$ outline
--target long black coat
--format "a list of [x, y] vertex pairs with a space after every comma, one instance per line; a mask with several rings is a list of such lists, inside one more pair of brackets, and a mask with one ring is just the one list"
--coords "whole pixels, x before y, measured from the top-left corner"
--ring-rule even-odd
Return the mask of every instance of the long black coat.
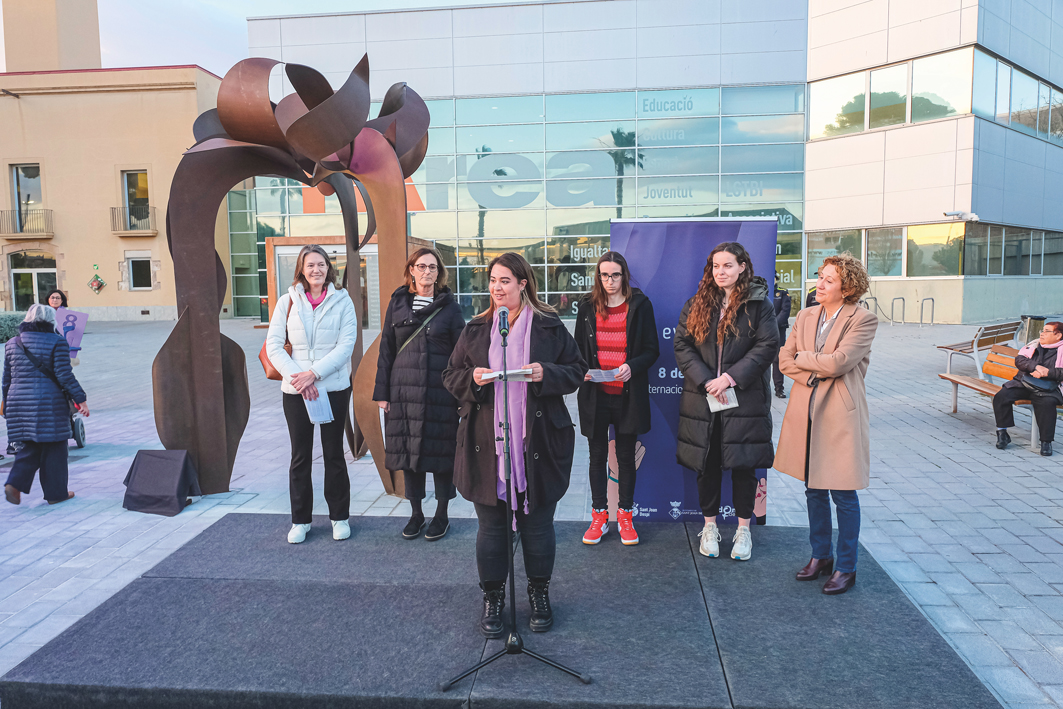
[[[13, 338], [6, 343], [2, 388], [8, 441], [30, 441], [41, 443], [66, 441], [72, 436], [70, 409], [64, 394], [49, 377], [37, 370]], [[49, 324], [23, 323], [20, 327], [20, 340], [42, 365], [52, 371], [77, 403], [83, 403], [88, 399], [72, 372], [68, 344]]]
[[[626, 361], [632, 372], [631, 378], [624, 383], [620, 422], [617, 427], [622, 434], [646, 434], [651, 428], [648, 385], [648, 372], [660, 355], [659, 344], [652, 303], [640, 290], [633, 288], [628, 307], [626, 330], [627, 353]], [[583, 358], [591, 368], [600, 368], [597, 355], [596, 324], [596, 311], [588, 294], [581, 299], [578, 306], [575, 339]], [[582, 435], [589, 437], [594, 434], [598, 383], [583, 381], [578, 392], [579, 416]]]
[[[529, 510], [558, 501], [568, 489], [573, 455], [575, 430], [564, 401], [565, 395], [576, 391], [588, 368], [581, 356], [575, 342], [558, 316], [525, 311], [520, 317], [533, 316], [529, 362], [542, 364], [543, 381], [528, 384], [526, 416], [525, 464]], [[476, 503], [492, 505], [497, 503], [497, 476], [498, 466], [494, 437], [494, 383], [479, 388], [473, 380], [473, 369], [488, 366], [492, 321], [488, 318], [475, 318], [465, 327], [442, 378], [445, 386], [458, 399], [460, 418], [457, 436], [457, 452], [454, 463], [454, 483], [465, 498]], [[519, 455], [519, 441], [514, 441], [513, 455]]]
[[[736, 319], [738, 337], [728, 335], [724, 340], [721, 372], [729, 374], [735, 381], [738, 407], [722, 411], [722, 462], [724, 468], [769, 468], [773, 463], [770, 375], [769, 370], [779, 350], [779, 330], [765, 280], [755, 276], [748, 301], [739, 309]], [[708, 455], [714, 417], [709, 411], [704, 384], [716, 378], [718, 346], [716, 332], [719, 314], [715, 312], [705, 341], [697, 344], [687, 328], [687, 319], [693, 299], [683, 306], [674, 341], [676, 361], [684, 376], [683, 392], [681, 396], [677, 449], [677, 462], [697, 472], [704, 469]]]
[[[385, 414], [385, 466], [391, 470], [412, 470], [418, 472], [451, 473], [453, 468], [458, 419], [457, 402], [443, 385], [442, 375], [465, 324], [458, 304], [449, 288], [440, 289], [431, 304], [416, 312], [412, 310], [413, 295], [405, 285], [394, 292], [387, 308], [380, 342], [377, 373], [373, 400], [390, 402], [390, 411]], [[400, 354], [399, 349], [426, 319], [435, 311], [440, 311]]]

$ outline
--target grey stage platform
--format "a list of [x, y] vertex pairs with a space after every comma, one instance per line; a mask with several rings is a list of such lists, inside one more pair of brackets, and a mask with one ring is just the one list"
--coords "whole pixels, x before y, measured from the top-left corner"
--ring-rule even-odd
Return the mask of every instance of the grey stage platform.
[[[398, 534], [402, 521], [391, 518], [352, 517], [352, 539], [334, 543], [327, 520], [319, 518], [305, 544], [286, 544], [287, 517], [230, 513], [0, 679], [2, 709], [224, 707], [228, 709], [387, 707], [599, 708], [690, 707], [769, 709], [851, 707], [1000, 707], [993, 697], [873, 560], [863, 554], [856, 588], [842, 597], [823, 597], [820, 583], [798, 583], [792, 575], [807, 559], [806, 530], [774, 527], [756, 528], [753, 561], [710, 560], [696, 554], [696, 527], [640, 523], [641, 545], [623, 548], [614, 532], [595, 548], [580, 543], [585, 524], [557, 523], [558, 555], [551, 591], [556, 617], [555, 629], [545, 634], [522, 633], [528, 647], [594, 676], [589, 686], [525, 657], [505, 657], [442, 694], [435, 685], [497, 649], [500, 641], [486, 642], [474, 630], [480, 607], [474, 559], [475, 520], [456, 520], [442, 542], [403, 541]], [[528, 609], [518, 562], [518, 620], [526, 628]], [[724, 529], [726, 556], [731, 535]]]

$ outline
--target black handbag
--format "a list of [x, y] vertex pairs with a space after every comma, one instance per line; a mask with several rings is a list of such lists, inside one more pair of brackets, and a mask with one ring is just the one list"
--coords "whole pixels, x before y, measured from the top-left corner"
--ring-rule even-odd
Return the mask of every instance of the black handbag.
[[21, 336], [17, 336], [14, 340], [18, 347], [20, 347], [33, 366], [57, 385], [67, 402], [70, 409], [71, 414], [75, 414], [80, 411], [75, 403], [72, 396], [60, 382], [53, 371], [47, 367], [31, 353], [21, 340]]
[[1023, 386], [1032, 391], [1048, 392], [1058, 388], [1059, 383], [1051, 380], [1036, 378], [1029, 374], [1024, 373], [1022, 379]]

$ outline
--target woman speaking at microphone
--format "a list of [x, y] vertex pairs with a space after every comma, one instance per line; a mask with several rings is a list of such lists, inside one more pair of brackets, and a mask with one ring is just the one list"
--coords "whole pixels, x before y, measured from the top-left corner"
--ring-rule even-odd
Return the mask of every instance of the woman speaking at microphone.
[[[458, 340], [442, 381], [460, 405], [453, 481], [464, 497], [474, 503], [479, 525], [475, 554], [484, 602], [479, 628], [486, 638], [500, 638], [506, 630], [502, 617], [508, 564], [507, 526], [512, 516], [521, 537], [531, 607], [530, 630], [540, 633], [549, 630], [553, 622], [548, 592], [555, 554], [554, 514], [557, 503], [569, 486], [575, 433], [563, 396], [578, 389], [588, 369], [573, 339], [553, 309], [537, 298], [535, 273], [523, 256], [506, 252], [489, 262], [489, 308], [470, 321]], [[504, 370], [530, 369], [527, 380], [508, 383], [511, 467], [511, 480], [506, 484], [502, 436], [504, 413], [503, 383], [484, 376]], [[508, 309], [508, 343], [504, 361], [499, 316]]]

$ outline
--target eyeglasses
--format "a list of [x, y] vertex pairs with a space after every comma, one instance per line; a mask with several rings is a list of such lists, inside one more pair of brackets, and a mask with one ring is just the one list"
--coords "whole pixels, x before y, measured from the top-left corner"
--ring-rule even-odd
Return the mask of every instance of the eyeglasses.
[[1053, 334], [1057, 333], [1057, 330], [1053, 327], [1046, 327], [1041, 330], [1041, 333], [1053, 333]]
[[433, 264], [415, 264], [414, 266], [418, 271], [422, 273], [431, 272], [437, 272], [437, 265]]
[[616, 273], [600, 273], [600, 279], [603, 281], [613, 281], [622, 279], [622, 272], [618, 272]]

